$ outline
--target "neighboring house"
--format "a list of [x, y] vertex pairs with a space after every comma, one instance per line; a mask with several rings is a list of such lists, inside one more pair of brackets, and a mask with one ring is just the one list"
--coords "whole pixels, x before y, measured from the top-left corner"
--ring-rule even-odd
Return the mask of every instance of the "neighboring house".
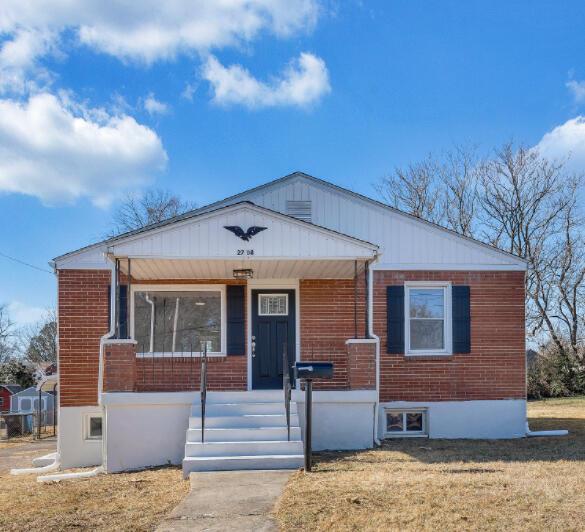
[[[38, 410], [39, 402], [39, 392], [35, 386], [20, 390], [11, 397], [11, 412], [20, 413], [33, 413]], [[40, 398], [42, 411], [50, 411], [54, 410], [54, 396], [51, 394], [43, 391]]]
[[[103, 463], [111, 471], [182, 461], [185, 470], [297, 467], [302, 463], [303, 392], [293, 390], [291, 441], [287, 438], [282, 387], [283, 367], [298, 361], [333, 361], [334, 379], [316, 383], [313, 403], [314, 449], [351, 449], [372, 447], [378, 439], [394, 437], [468, 438], [511, 438], [524, 436], [526, 418], [524, 260], [409, 215], [371, 199], [302, 173], [296, 173], [170, 220], [56, 257], [54, 265], [58, 278], [60, 412], [59, 452], [63, 468]], [[208, 348], [208, 403], [202, 444], [201, 409], [198, 392], [201, 370], [200, 350]]]
[[11, 397], [16, 393], [22, 390], [22, 386], [15, 384], [7, 384], [3, 385], [0, 385], [0, 412], [6, 412], [11, 410]]

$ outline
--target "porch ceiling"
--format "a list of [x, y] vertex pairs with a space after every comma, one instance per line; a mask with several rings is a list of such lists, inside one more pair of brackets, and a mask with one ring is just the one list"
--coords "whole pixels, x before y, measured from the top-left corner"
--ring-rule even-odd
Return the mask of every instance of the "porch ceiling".
[[[233, 279], [233, 269], [251, 268], [254, 272], [253, 278], [258, 279], [330, 279], [353, 278], [355, 271], [355, 262], [351, 260], [197, 260], [175, 259], [131, 259], [131, 270], [132, 278], [136, 280], [191, 279]], [[120, 265], [121, 271], [128, 274], [128, 262], [122, 258]], [[364, 270], [364, 260], [358, 262], [358, 273]]]

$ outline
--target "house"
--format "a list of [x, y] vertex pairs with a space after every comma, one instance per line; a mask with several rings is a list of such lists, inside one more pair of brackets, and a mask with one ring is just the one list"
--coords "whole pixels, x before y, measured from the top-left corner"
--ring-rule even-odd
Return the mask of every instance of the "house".
[[33, 413], [37, 411], [39, 407], [39, 398], [41, 402], [41, 411], [50, 411], [54, 410], [54, 398], [52, 394], [44, 391], [40, 391], [40, 397], [36, 385], [28, 388], [20, 390], [12, 395], [10, 411], [16, 413]]
[[10, 411], [11, 407], [11, 397], [16, 393], [22, 390], [22, 386], [15, 384], [5, 384], [0, 386], [0, 412], [5, 412]]
[[[368, 449], [381, 439], [401, 437], [458, 438], [513, 438], [525, 436], [526, 409], [525, 354], [525, 260], [404, 213], [372, 199], [298, 172], [172, 219], [62, 255], [53, 261], [58, 280], [60, 411], [59, 453], [63, 468], [103, 463], [108, 472], [181, 461], [186, 474], [192, 470], [292, 467], [301, 465], [304, 398], [298, 382], [292, 394], [290, 426], [286, 423], [283, 383], [287, 368], [297, 361], [333, 361], [334, 379], [315, 383], [313, 402], [313, 449]], [[199, 389], [203, 372], [206, 377], [207, 398], [204, 419]]]

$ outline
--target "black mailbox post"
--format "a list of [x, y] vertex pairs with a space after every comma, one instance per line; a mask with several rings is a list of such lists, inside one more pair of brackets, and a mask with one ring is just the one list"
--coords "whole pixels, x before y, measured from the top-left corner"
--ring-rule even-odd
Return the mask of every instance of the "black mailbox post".
[[304, 467], [306, 472], [311, 472], [311, 457], [312, 419], [312, 381], [315, 379], [329, 379], [333, 378], [333, 363], [329, 362], [297, 362], [295, 365], [295, 378], [305, 380], [305, 427], [304, 450]]

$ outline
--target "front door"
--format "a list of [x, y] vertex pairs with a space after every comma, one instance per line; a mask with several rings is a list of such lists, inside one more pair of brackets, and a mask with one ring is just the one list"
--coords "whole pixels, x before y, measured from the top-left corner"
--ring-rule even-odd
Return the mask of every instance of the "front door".
[[286, 345], [289, 369], [295, 360], [295, 290], [272, 290], [264, 289], [262, 290], [252, 290], [252, 389], [281, 389], [283, 384], [283, 351]]

